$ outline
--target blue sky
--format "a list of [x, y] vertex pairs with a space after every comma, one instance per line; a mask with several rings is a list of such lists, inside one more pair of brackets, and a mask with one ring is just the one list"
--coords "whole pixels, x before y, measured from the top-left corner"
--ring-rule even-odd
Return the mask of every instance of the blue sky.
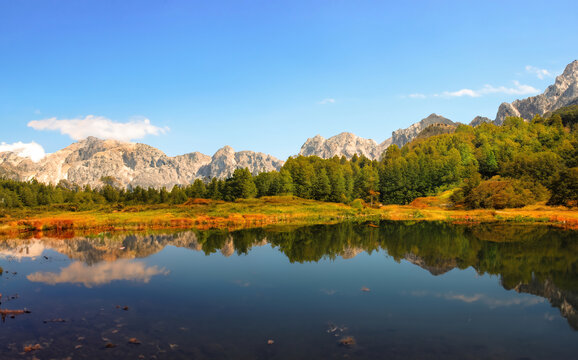
[[36, 142], [51, 153], [86, 135], [118, 138], [151, 144], [172, 156], [197, 150], [210, 155], [226, 144], [238, 150], [264, 151], [282, 159], [297, 153], [304, 140], [317, 134], [327, 137], [346, 131], [381, 142], [395, 129], [406, 127], [434, 112], [456, 121], [468, 122], [478, 114], [494, 118], [500, 103], [541, 93], [570, 62], [578, 58], [578, 4], [574, 1], [334, 1], [105, 1], [0, 0], [0, 143]]

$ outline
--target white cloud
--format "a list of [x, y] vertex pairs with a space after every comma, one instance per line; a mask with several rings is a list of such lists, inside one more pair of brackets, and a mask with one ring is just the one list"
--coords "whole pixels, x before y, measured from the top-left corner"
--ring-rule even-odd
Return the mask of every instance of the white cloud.
[[337, 101], [333, 98], [326, 98], [324, 99], [318, 103], [322, 105], [328, 104], [332, 104], [336, 102]]
[[479, 91], [482, 95], [486, 94], [497, 93], [511, 94], [518, 95], [524, 95], [535, 94], [541, 91], [529, 85], [520, 84], [518, 81], [513, 81], [515, 87], [509, 88], [502, 86], [498, 87], [494, 87], [490, 85], [486, 85]]
[[[514, 87], [507, 87], [503, 86], [495, 87], [491, 85], [484, 85], [481, 89], [475, 90], [466, 88], [455, 91], [445, 91], [441, 93], [430, 95], [434, 97], [481, 97], [485, 95], [494, 94], [526, 95], [536, 94], [541, 91], [529, 85], [520, 84], [518, 81], [513, 81]], [[409, 95], [410, 98], [425, 98], [429, 96], [419, 93]]]
[[480, 97], [484, 95], [500, 93], [502, 94], [521, 95], [535, 94], [541, 91], [529, 85], [520, 84], [518, 81], [513, 81], [515, 87], [504, 87], [506, 86], [495, 87], [491, 85], [485, 85], [481, 89], [477, 90], [467, 89], [463, 89], [453, 92], [443, 92], [440, 96], [455, 97], [467, 96], [474, 97]]
[[32, 161], [37, 162], [44, 158], [46, 155], [44, 148], [40, 145], [35, 142], [25, 143], [21, 142], [17, 142], [12, 144], [8, 144], [3, 141], [0, 145], [0, 152], [13, 152], [22, 157], [29, 157]]
[[69, 135], [74, 140], [81, 140], [90, 136], [94, 136], [103, 139], [112, 139], [124, 141], [128, 141], [142, 138], [147, 135], [158, 135], [166, 133], [169, 129], [155, 126], [151, 124], [149, 119], [145, 118], [136, 118], [128, 122], [124, 123], [115, 122], [107, 118], [100, 116], [89, 115], [84, 118], [64, 119], [51, 118], [47, 119], [30, 121], [27, 125], [37, 130], [59, 130], [61, 134]]
[[538, 78], [542, 80], [547, 77], [553, 77], [554, 75], [549, 71], [545, 69], [541, 69], [530, 65], [527, 65], [525, 68], [526, 72], [536, 75]]
[[479, 97], [482, 95], [477, 91], [469, 89], [462, 89], [457, 91], [451, 92], [446, 91], [442, 93], [440, 94], [442, 95], [436, 94], [435, 96], [456, 97], [468, 96], [471, 97]]

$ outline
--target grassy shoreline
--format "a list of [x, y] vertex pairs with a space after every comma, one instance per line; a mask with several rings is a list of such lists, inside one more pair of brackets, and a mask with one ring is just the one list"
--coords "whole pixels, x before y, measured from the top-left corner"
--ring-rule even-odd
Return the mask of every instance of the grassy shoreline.
[[431, 221], [444, 221], [459, 224], [471, 224], [497, 222], [525, 224], [545, 224], [571, 229], [578, 229], [578, 210], [540, 205], [535, 205], [517, 209], [505, 209], [501, 210], [483, 209], [479, 210], [449, 209], [437, 205], [426, 197], [409, 205], [389, 205], [378, 208], [355, 208], [348, 205], [307, 200], [289, 196], [241, 200], [234, 202], [213, 201], [198, 199], [190, 201], [182, 205], [118, 206], [104, 206], [92, 209], [72, 211], [56, 207], [21, 209], [6, 211], [0, 214], [0, 235], [4, 237], [39, 236], [45, 233], [67, 236], [105, 231], [131, 231], [192, 228], [199, 229], [221, 228], [231, 230], [254, 227], [265, 227], [291, 225], [329, 224], [345, 221], [408, 220]]

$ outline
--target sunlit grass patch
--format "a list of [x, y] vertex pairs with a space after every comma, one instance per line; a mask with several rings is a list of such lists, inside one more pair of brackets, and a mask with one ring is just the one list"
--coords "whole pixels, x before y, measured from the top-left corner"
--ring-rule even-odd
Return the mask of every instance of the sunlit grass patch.
[[[523, 208], [498, 210], [486, 209], [469, 210], [461, 209], [449, 209], [438, 206], [429, 206], [427, 203], [440, 204], [436, 197], [422, 198], [409, 205], [387, 205], [377, 209], [364, 206], [360, 208], [340, 203], [332, 203], [303, 199], [291, 196], [275, 196], [255, 199], [244, 199], [233, 202], [227, 202], [202, 199], [192, 199], [181, 205], [139, 205], [129, 206], [101, 205], [91, 209], [68, 211], [59, 206], [5, 211], [0, 219], [0, 233], [6, 236], [22, 233], [41, 233], [68, 234], [76, 232], [135, 231], [196, 228], [201, 229], [235, 229], [255, 227], [286, 226], [312, 224], [327, 224], [345, 221], [389, 220], [410, 221], [444, 221], [459, 224], [473, 224], [491, 222], [527, 223], [548, 224], [568, 228], [578, 228], [578, 211], [557, 207], [550, 207], [543, 204], [534, 205]], [[446, 192], [440, 196], [447, 196]]]

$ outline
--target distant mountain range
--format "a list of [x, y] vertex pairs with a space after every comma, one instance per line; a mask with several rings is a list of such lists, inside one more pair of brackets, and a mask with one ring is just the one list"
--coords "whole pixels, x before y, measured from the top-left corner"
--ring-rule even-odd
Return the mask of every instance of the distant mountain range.
[[[279, 170], [284, 162], [270, 155], [251, 151], [235, 152], [231, 147], [226, 146], [217, 151], [212, 157], [198, 152], [172, 157], [149, 145], [111, 140], [102, 140], [90, 137], [46, 156], [37, 163], [14, 152], [0, 152], [0, 176], [21, 180], [29, 180], [34, 178], [41, 182], [57, 184], [62, 180], [80, 185], [102, 186], [104, 177], [114, 177], [119, 186], [168, 187], [178, 184], [189, 184], [200, 178], [225, 178], [231, 176], [236, 168], [247, 168], [254, 174], [265, 171]], [[336, 156], [350, 158], [356, 154], [365, 156], [371, 159], [379, 159], [385, 150], [392, 144], [401, 147], [415, 139], [453, 131], [458, 124], [440, 115], [432, 114], [407, 128], [394, 131], [390, 137], [380, 143], [345, 132], [326, 139], [318, 135], [307, 140], [300, 149], [299, 155], [307, 156], [314, 155], [324, 158], [330, 158]], [[494, 123], [501, 126], [506, 116], [519, 116], [530, 120], [536, 114], [542, 115], [568, 105], [578, 104], [578, 60], [569, 64], [553, 85], [549, 86], [543, 94], [509, 103], [502, 103], [499, 108]], [[476, 126], [484, 122], [493, 122], [489, 118], [477, 116], [469, 125]]]
[[436, 114], [432, 114], [427, 117], [405, 129], [400, 129], [393, 132], [391, 137], [378, 144], [374, 140], [361, 138], [351, 133], [345, 132], [326, 139], [318, 135], [312, 138], [307, 139], [301, 148], [299, 155], [308, 156], [314, 155], [324, 158], [330, 158], [336, 156], [350, 158], [356, 154], [365, 156], [371, 159], [379, 159], [384, 151], [391, 145], [394, 144], [401, 147], [415, 138], [430, 125], [439, 124], [444, 124], [454, 126], [457, 124], [442, 116]]
[[[350, 133], [344, 133], [325, 139], [319, 135], [308, 139], [302, 147], [299, 154], [305, 156], [314, 155], [324, 158], [330, 158], [335, 156], [351, 158], [354, 154], [363, 155], [371, 159], [379, 159], [388, 146], [395, 144], [400, 147], [420, 136], [427, 137], [427, 132], [434, 136], [437, 132], [430, 130], [424, 131], [429, 127], [436, 124], [442, 124], [446, 130], [450, 130], [458, 124], [442, 116], [436, 114], [432, 114], [407, 128], [394, 131], [391, 137], [378, 144], [374, 140], [362, 138]], [[569, 105], [578, 104], [578, 59], [567, 65], [562, 75], [556, 78], [555, 83], [547, 88], [543, 94], [509, 103], [501, 103], [494, 121], [486, 117], [477, 116], [470, 123], [471, 127], [486, 122], [492, 122], [501, 126], [506, 116], [518, 116], [530, 120], [537, 114], [541, 115]], [[443, 127], [438, 125], [438, 134]]]
[[37, 163], [10, 152], [0, 153], [0, 175], [21, 180], [36, 178], [39, 182], [57, 184], [62, 180], [79, 185], [103, 186], [102, 177], [113, 177], [119, 186], [170, 187], [176, 184], [189, 184], [198, 178], [227, 178], [238, 168], [248, 168], [252, 173], [256, 173], [278, 169], [282, 166], [283, 162], [269, 155], [250, 151], [235, 152], [231, 147], [226, 146], [218, 150], [212, 157], [198, 152], [172, 157], [149, 145], [111, 140], [100, 140], [92, 136], [47, 156]]

